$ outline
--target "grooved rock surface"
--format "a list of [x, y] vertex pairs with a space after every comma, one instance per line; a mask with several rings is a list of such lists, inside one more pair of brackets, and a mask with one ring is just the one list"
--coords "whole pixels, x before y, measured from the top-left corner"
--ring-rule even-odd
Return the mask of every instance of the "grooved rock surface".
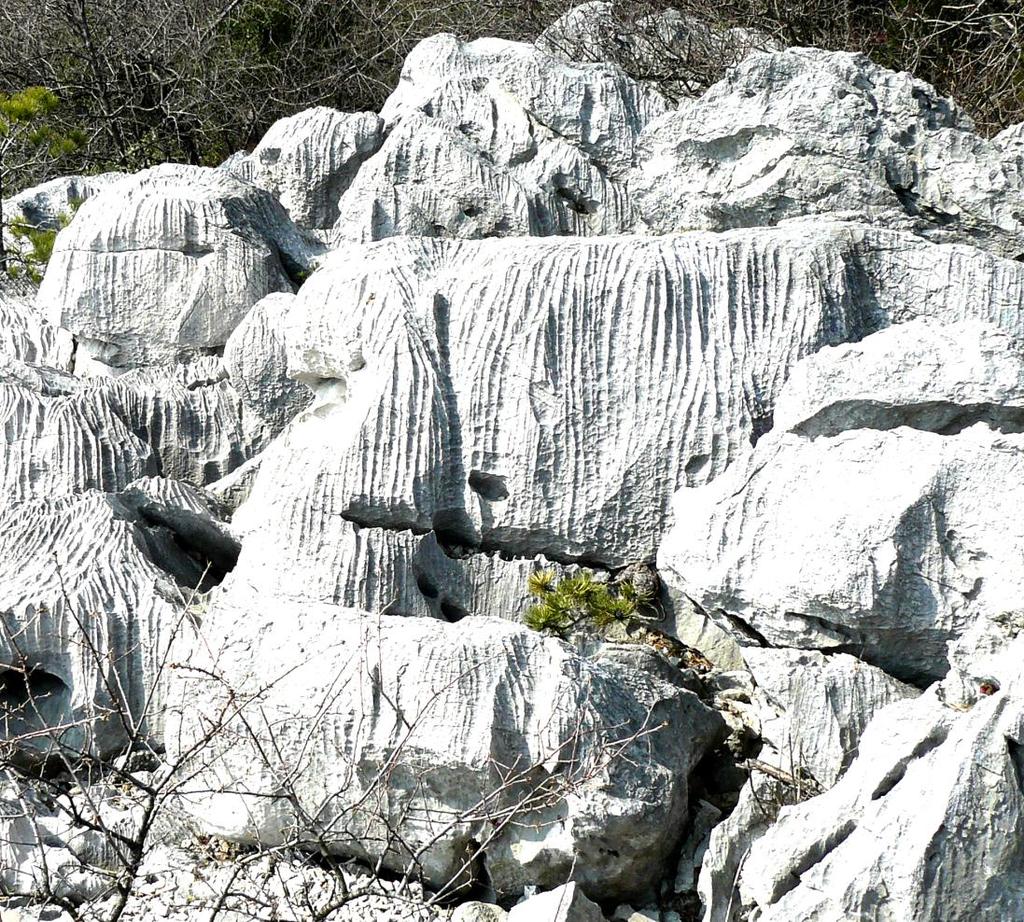
[[762, 739], [767, 744], [758, 757], [791, 774], [805, 772], [821, 787], [827, 789], [835, 784], [857, 754], [859, 740], [875, 714], [891, 702], [918, 696], [918, 691], [848, 654], [824, 655], [816, 651], [750, 647], [743, 650], [744, 657], [757, 685], [756, 702]]
[[59, 234], [37, 300], [47, 319], [79, 336], [80, 347], [105, 365], [118, 367], [172, 361], [221, 348], [246, 311], [268, 292], [293, 290], [292, 276], [308, 268], [317, 248], [299, 234], [280, 205], [267, 193], [221, 170], [166, 164], [139, 173], [88, 199], [68, 228]]
[[1023, 500], [1024, 440], [1020, 403], [1024, 393], [1024, 351], [1019, 340], [973, 324], [936, 330], [914, 325], [881, 332], [858, 344], [820, 353], [794, 374], [779, 404], [779, 429], [759, 443], [752, 456], [712, 484], [678, 493], [675, 503], [676, 526], [659, 549], [659, 566], [665, 576], [709, 613], [722, 612], [776, 645], [853, 651], [901, 678], [939, 678], [947, 670], [946, 641], [961, 635], [981, 613], [1014, 605], [1021, 591], [1019, 560], [1024, 550], [1024, 533], [1016, 511]]
[[380, 152], [369, 160], [344, 196], [335, 235], [338, 240], [370, 241], [401, 234], [464, 238], [500, 236], [570, 234], [586, 236], [619, 232], [631, 228], [636, 219], [622, 178], [632, 159], [635, 139], [645, 125], [668, 106], [657, 92], [633, 81], [613, 65], [570, 65], [525, 44], [492, 40], [461, 43], [451, 36], [436, 36], [419, 44], [408, 59], [400, 85], [386, 105], [382, 115], [394, 125]]
[[[287, 315], [284, 335], [290, 372], [314, 389], [317, 400], [267, 452], [238, 522], [250, 536], [232, 580], [263, 591], [357, 604], [346, 584], [362, 565], [338, 550], [357, 547], [353, 526], [438, 533], [444, 543], [520, 556], [589, 561], [615, 566], [652, 556], [668, 521], [670, 497], [680, 485], [704, 483], [749, 454], [751, 439], [767, 426], [784, 379], [798, 359], [828, 344], [861, 337], [890, 320], [983, 316], [1017, 331], [1024, 321], [1024, 267], [963, 248], [939, 248], [899, 234], [835, 225], [813, 225], [672, 238], [455, 242], [395, 240], [339, 250], [305, 285]], [[405, 541], [373, 557], [382, 572], [405, 567]], [[376, 609], [411, 584], [407, 580], [357, 597]]]
[[[528, 884], [551, 887], [572, 877], [592, 896], [647, 892], [683, 829], [689, 772], [720, 734], [721, 720], [677, 683], [679, 676], [652, 652], [638, 648], [585, 660], [566, 645], [507, 622], [475, 618], [451, 627], [429, 620], [373, 616], [335, 607], [254, 597], [245, 602], [218, 600], [204, 622], [202, 645], [177, 676], [167, 741], [172, 758], [206, 733], [206, 720], [217, 720], [228, 694], [242, 704], [240, 713], [199, 760], [207, 765], [183, 797], [207, 831], [238, 840], [271, 844], [295, 832], [312, 841], [308, 817], [315, 816], [320, 846], [340, 855], [358, 855], [402, 872], [415, 850], [421, 875], [435, 887], [459, 876], [482, 843], [488, 880], [500, 896], [515, 896]], [[380, 772], [387, 772], [387, 797], [379, 785]], [[282, 790], [281, 771], [292, 778]], [[611, 747], [627, 757], [609, 758]], [[259, 653], [274, 649], [272, 662]]]
[[67, 370], [72, 362], [73, 345], [70, 335], [65, 331], [57, 329], [43, 319], [34, 302], [32, 290], [3, 279], [0, 283], [0, 362], [4, 366], [11, 362], [53, 367], [59, 370]]
[[667, 110], [670, 104], [655, 90], [628, 78], [617, 66], [604, 64], [572, 65], [551, 56], [528, 44], [488, 38], [463, 43], [451, 35], [441, 34], [420, 42], [406, 58], [398, 86], [382, 108], [381, 116], [389, 125], [429, 100], [450, 81], [476, 77], [496, 82], [515, 98], [539, 122], [606, 168], [612, 178], [622, 179], [633, 159], [637, 136], [649, 121]]
[[641, 138], [641, 154], [629, 181], [634, 200], [647, 226], [658, 232], [774, 224], [800, 215], [817, 214], [862, 218], [896, 228], [909, 228], [938, 241], [966, 241], [1010, 258], [1024, 254], [1024, 163], [1007, 156], [1004, 148], [975, 134], [969, 118], [924, 82], [880, 68], [861, 55], [801, 48], [750, 56], [699, 99], [682, 101], [678, 109], [651, 123]]
[[275, 435], [311, 401], [312, 395], [309, 389], [289, 377], [284, 339], [284, 327], [287, 315], [294, 302], [294, 296], [283, 292], [268, 295], [255, 304], [229, 337], [224, 353], [224, 365], [233, 387], [252, 414], [265, 422], [269, 430]]
[[[26, 755], [43, 754], [57, 739], [73, 753], [105, 754], [125, 744], [125, 731], [116, 709], [122, 707], [137, 720], [142, 736], [159, 740], [162, 723], [163, 687], [168, 677], [161, 664], [173, 636], [191, 628], [182, 611], [191, 588], [201, 584], [201, 551], [218, 547], [237, 556], [237, 546], [216, 522], [208, 502], [189, 486], [166, 480], [141, 480], [124, 493], [83, 492], [74, 496], [43, 498], [7, 505], [0, 515], [0, 614], [4, 629], [0, 644], [0, 671], [28, 668], [27, 678], [17, 683], [5, 678], [3, 737]], [[66, 725], [65, 730], [31, 734]]]
[[0, 381], [0, 420], [4, 449], [0, 456], [0, 495], [12, 500], [58, 496], [93, 489], [116, 492], [143, 475], [162, 475], [202, 485], [218, 480], [258, 452], [266, 442], [265, 428], [247, 412], [216, 358], [185, 365], [138, 369], [112, 380], [62, 378], [56, 391], [41, 378]]
[[339, 200], [356, 174], [364, 160], [378, 149], [381, 143], [381, 121], [375, 113], [343, 113], [327, 107], [319, 106], [279, 120], [273, 124], [250, 155], [227, 163], [229, 171], [274, 194], [297, 226], [308, 229], [330, 229], [337, 220]]
[[841, 919], [867, 912], [884, 921], [910, 918], [924, 922], [1014, 919], [1024, 914], [1024, 891], [1018, 871], [1023, 857], [1019, 830], [1024, 820], [1021, 768], [1024, 720], [1019, 697], [1020, 641], [1012, 652], [1015, 668], [997, 694], [976, 700], [966, 712], [945, 705], [936, 691], [914, 701], [897, 704], [882, 712], [860, 740], [860, 755], [837, 786], [822, 796], [782, 811], [776, 824], [754, 844], [738, 877], [739, 904], [767, 922], [787, 922], [799, 918]]

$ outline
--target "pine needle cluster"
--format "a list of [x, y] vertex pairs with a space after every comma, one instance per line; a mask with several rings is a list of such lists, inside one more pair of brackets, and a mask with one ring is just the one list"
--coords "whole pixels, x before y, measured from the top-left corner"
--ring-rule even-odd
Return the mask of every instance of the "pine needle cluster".
[[524, 615], [524, 623], [533, 630], [546, 632], [565, 639], [577, 627], [587, 625], [602, 631], [617, 622], [626, 622], [637, 614], [639, 606], [646, 601], [628, 581], [616, 585], [597, 581], [588, 570], [556, 582], [555, 572], [541, 569], [530, 574], [527, 587], [530, 594], [537, 600]]

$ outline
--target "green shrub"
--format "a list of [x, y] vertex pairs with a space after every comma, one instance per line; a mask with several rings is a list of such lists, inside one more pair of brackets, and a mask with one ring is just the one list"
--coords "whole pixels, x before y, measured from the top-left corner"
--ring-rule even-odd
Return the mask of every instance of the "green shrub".
[[537, 601], [525, 614], [524, 623], [533, 630], [545, 632], [564, 638], [577, 628], [585, 627], [603, 631], [616, 622], [627, 622], [636, 615], [641, 605], [649, 601], [638, 593], [632, 583], [613, 584], [596, 581], [590, 572], [584, 571], [556, 582], [554, 571], [542, 570], [531, 574], [528, 580], [528, 591]]
[[82, 202], [80, 199], [71, 199], [69, 203], [70, 211], [61, 213], [58, 217], [58, 228], [37, 227], [22, 217], [15, 218], [9, 225], [10, 234], [22, 244], [18, 262], [11, 261], [8, 266], [8, 274], [13, 278], [24, 276], [38, 284], [41, 280], [51, 256], [57, 234], [70, 223]]

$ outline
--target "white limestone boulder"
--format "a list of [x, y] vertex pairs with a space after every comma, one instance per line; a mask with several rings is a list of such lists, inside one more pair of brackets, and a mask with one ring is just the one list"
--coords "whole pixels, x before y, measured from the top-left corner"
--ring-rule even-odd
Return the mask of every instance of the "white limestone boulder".
[[684, 100], [677, 109], [652, 123], [641, 138], [642, 153], [629, 181], [634, 201], [648, 227], [660, 233], [698, 228], [718, 229], [775, 223], [810, 213], [853, 217], [896, 228], [909, 228], [936, 241], [964, 241], [1008, 257], [1024, 255], [1024, 166], [1006, 157], [1003, 148], [974, 134], [972, 121], [922, 81], [875, 66], [864, 55], [800, 48], [751, 55], [698, 100]]
[[631, 229], [636, 218], [621, 174], [632, 157], [632, 145], [641, 128], [667, 106], [655, 91], [644, 89], [611, 65], [567, 65], [525, 44], [487, 40], [462, 45], [450, 36], [437, 36], [418, 45], [407, 61], [403, 81], [383, 110], [393, 128], [381, 151], [366, 163], [343, 198], [335, 239], [367, 241], [400, 234], [465, 238], [554, 234], [601, 235]]
[[219, 597], [204, 620], [202, 641], [178, 671], [166, 738], [170, 759], [207, 737], [210, 726], [224, 725], [198, 753], [195, 777], [182, 797], [206, 832], [249, 843], [304, 842], [338, 855], [353, 855], [402, 873], [409, 869], [436, 889], [481, 873], [501, 898], [516, 896], [528, 885], [551, 887], [571, 878], [595, 898], [648, 891], [662, 874], [663, 863], [683, 831], [689, 773], [722, 730], [720, 718], [677, 684], [678, 675], [652, 652], [637, 648], [588, 660], [561, 643], [507, 622], [475, 618], [453, 627], [430, 620], [366, 615], [349, 609], [263, 597]]
[[757, 686], [753, 697], [764, 747], [757, 758], [796, 777], [808, 778], [820, 789], [832, 788], [857, 755], [859, 741], [874, 715], [889, 703], [918, 696], [918, 690], [895, 679], [883, 671], [846, 654], [824, 655], [817, 651], [747, 647], [743, 654]]
[[281, 203], [295, 224], [308, 230], [332, 228], [338, 217], [338, 202], [365, 160], [379, 148], [382, 140], [381, 121], [374, 113], [343, 113], [327, 107], [319, 106], [279, 120], [272, 125], [251, 154], [222, 166], [239, 176], [272, 193]]
[[776, 824], [754, 844], [740, 871], [734, 901], [741, 910], [771, 922], [803, 918], [839, 921], [867, 912], [878, 919], [953, 920], [999, 920], [1019, 917], [1024, 910], [1024, 888], [1016, 871], [1022, 859], [1019, 831], [1023, 822], [1022, 755], [1024, 716], [1020, 695], [1021, 639], [1016, 639], [999, 660], [1002, 685], [954, 707], [943, 700], [942, 685], [916, 700], [892, 705], [876, 718], [860, 741], [860, 755], [837, 786], [820, 797], [783, 809]]
[[491, 236], [519, 236], [531, 233], [535, 228], [528, 191], [507, 172], [489, 161], [475, 145], [456, 130], [436, 120], [412, 112], [391, 132], [379, 153], [367, 161], [341, 200], [339, 218], [334, 230], [335, 239], [367, 242], [397, 235], [468, 238]]
[[508, 922], [603, 922], [604, 916], [599, 906], [590, 900], [586, 896], [573, 881], [543, 893], [531, 897], [516, 905], [508, 914]]
[[634, 81], [612, 64], [568, 64], [528, 44], [488, 38], [463, 43], [452, 35], [440, 34], [419, 43], [406, 58], [398, 86], [384, 105], [381, 115], [389, 125], [429, 101], [447, 81], [475, 78], [494, 81], [519, 101], [523, 109], [608, 171], [612, 178], [621, 179], [632, 162], [637, 136], [649, 121], [667, 110], [669, 104], [653, 89]]
[[233, 387], [253, 414], [263, 420], [274, 434], [280, 432], [288, 422], [310, 402], [312, 395], [308, 388], [292, 380], [288, 375], [283, 331], [287, 313], [294, 301], [294, 295], [282, 292], [268, 295], [255, 304], [231, 335], [225, 345], [224, 364]]
[[270, 291], [293, 291], [294, 280], [309, 269], [317, 248], [301, 236], [280, 205], [267, 193], [220, 170], [169, 164], [144, 171], [93, 196], [82, 207], [69, 227], [59, 234], [38, 295], [39, 307], [50, 322], [68, 329], [77, 336], [80, 349], [106, 365], [124, 368], [150, 363], [174, 361], [219, 349], [251, 306]]
[[162, 725], [163, 687], [168, 679], [167, 652], [176, 635], [192, 629], [185, 610], [185, 601], [209, 579], [222, 577], [237, 556], [238, 546], [219, 523], [210, 504], [195, 490], [172, 481], [142, 480], [123, 493], [84, 492], [74, 496], [46, 498], [10, 504], [0, 514], [0, 614], [4, 629], [0, 642], [3, 718], [0, 728], [5, 743], [25, 757], [42, 759], [62, 751], [68, 757], [111, 754], [128, 741], [126, 726], [138, 727], [138, 743], [158, 741]]
[[1024, 549], [1024, 535], [1016, 511], [1024, 462], [1024, 352], [1020, 340], [972, 323], [946, 329], [917, 325], [886, 330], [855, 344], [821, 352], [795, 373], [779, 403], [776, 431], [760, 442], [751, 457], [708, 486], [679, 492], [675, 502], [675, 526], [659, 550], [660, 573], [704, 609], [776, 645], [852, 652], [902, 678], [936, 678], [947, 671], [946, 642], [960, 635], [984, 612], [1009, 606], [1021, 593], [1019, 558]]

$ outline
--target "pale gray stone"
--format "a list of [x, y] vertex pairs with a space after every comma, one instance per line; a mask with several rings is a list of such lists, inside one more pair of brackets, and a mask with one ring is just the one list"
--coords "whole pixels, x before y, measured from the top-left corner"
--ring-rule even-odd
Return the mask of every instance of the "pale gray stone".
[[159, 361], [173, 361], [219, 348], [253, 304], [270, 291], [292, 291], [295, 278], [309, 269], [317, 247], [301, 235], [271, 195], [220, 170], [168, 164], [141, 172], [98, 193], [82, 206], [71, 225], [59, 234], [37, 300], [48, 321], [64, 327], [90, 344], [90, 354], [105, 365], [124, 368]]
[[1007, 157], [1003, 148], [975, 134], [969, 118], [925, 83], [875, 65], [864, 55], [803, 48], [751, 55], [699, 99], [683, 101], [678, 108], [653, 122], [641, 138], [642, 152], [629, 181], [635, 203], [647, 226], [658, 232], [773, 224], [810, 213], [860, 218], [895, 228], [910, 228], [937, 241], [965, 241], [1011, 258], [1024, 254], [1024, 163]]
[[272, 434], [277, 435], [290, 420], [310, 402], [312, 395], [308, 388], [292, 380], [288, 374], [283, 332], [286, 315], [294, 300], [293, 294], [281, 292], [268, 295], [255, 304], [229, 337], [224, 349], [224, 364], [233, 387], [253, 414], [264, 421]]
[[455, 909], [451, 916], [450, 922], [506, 922], [508, 914], [504, 909], [497, 905], [475, 901], [462, 904]]
[[1024, 392], [1024, 353], [1017, 339], [969, 324], [938, 331], [914, 324], [874, 334], [856, 345], [820, 353], [809, 362], [806, 373], [797, 370], [779, 405], [779, 428], [760, 442], [751, 457], [706, 487], [680, 491], [675, 504], [677, 526], [662, 544], [658, 564], [663, 576], [710, 613], [721, 612], [774, 645], [853, 651], [901, 678], [938, 678], [947, 670], [946, 642], [962, 634], [981, 613], [1008, 606], [1021, 593], [1015, 562], [1024, 550], [1024, 536], [1016, 511], [1024, 459], [1024, 421], [1019, 408]]
[[[475, 617], [452, 627], [432, 620], [366, 615], [340, 607], [253, 596], [243, 602], [237, 595], [218, 597], [204, 617], [202, 640], [190, 657], [182, 652], [166, 740], [171, 760], [194, 744], [229, 696], [244, 703], [241, 715], [202, 749], [195, 779], [182, 794], [204, 830], [246, 843], [313, 842], [338, 854], [358, 856], [402, 872], [416, 850], [416, 869], [434, 888], [460, 878], [479, 843], [483, 843], [488, 881], [500, 897], [516, 896], [528, 885], [554, 886], [571, 876], [593, 896], [645, 893], [660, 877], [663, 863], [683, 831], [689, 773], [721, 733], [721, 720], [691, 693], [674, 684], [653, 651], [632, 650], [626, 663], [612, 651], [587, 659], [561, 643], [507, 622]], [[290, 796], [281, 796], [280, 771], [291, 773]], [[509, 787], [502, 773], [511, 771], [522, 780]], [[400, 839], [381, 837], [389, 826], [400, 830]], [[387, 797], [376, 780], [387, 771]], [[316, 840], [307, 817], [318, 816]]]
[[378, 149], [382, 141], [381, 121], [375, 113], [346, 114], [324, 106], [319, 106], [279, 120], [273, 124], [250, 155], [221, 165], [225, 168], [275, 195], [297, 226], [308, 229], [330, 229], [337, 220], [339, 200], [366, 158]]
[[508, 914], [508, 922], [603, 922], [604, 917], [599, 906], [588, 899], [574, 881], [554, 889], [534, 896], [516, 905]]

